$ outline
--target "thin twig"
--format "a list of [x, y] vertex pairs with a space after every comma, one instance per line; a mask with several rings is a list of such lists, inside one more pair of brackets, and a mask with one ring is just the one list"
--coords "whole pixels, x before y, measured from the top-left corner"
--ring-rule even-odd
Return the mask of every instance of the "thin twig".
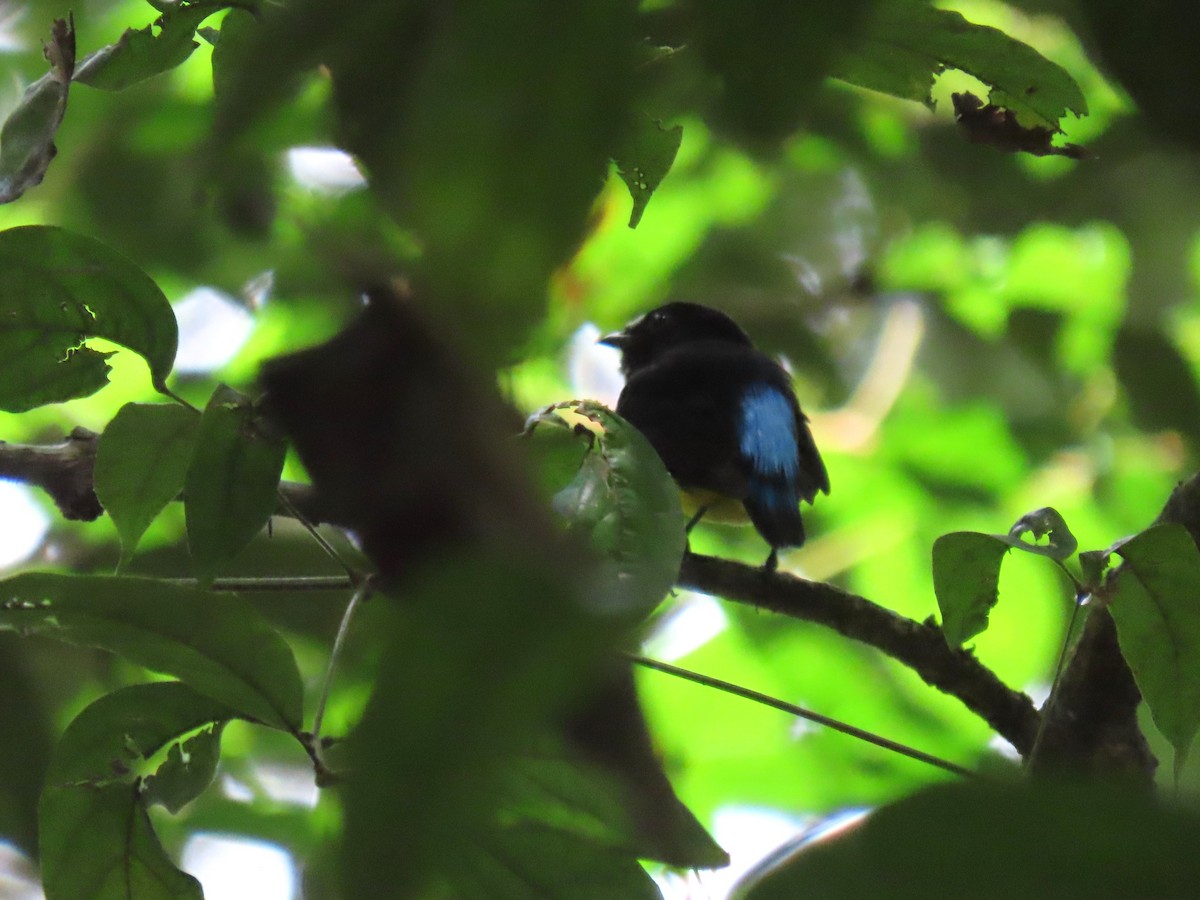
[[948, 761], [837, 720], [784, 701], [738, 685], [659, 661], [633, 654], [626, 654], [629, 659], [636, 664], [768, 706], [825, 726], [879, 747], [965, 777], [978, 778], [978, 773]]
[[678, 582], [680, 586], [829, 627], [848, 638], [873, 646], [914, 671], [928, 684], [956, 698], [982, 718], [1025, 757], [1032, 748], [1040, 718], [1031, 698], [1007, 686], [969, 651], [949, 646], [940, 628], [931, 619], [924, 622], [911, 620], [867, 599], [827, 583], [813, 582], [782, 572], [766, 572], [762, 568], [689, 552], [684, 557]]
[[283, 508], [304, 527], [328, 556], [332, 559], [346, 572], [352, 583], [357, 584], [361, 581], [363, 576], [352, 567], [348, 563], [301, 510], [294, 504], [286, 491], [281, 487], [275, 492]]
[[320, 735], [326, 707], [336, 668], [352, 618], [359, 605], [369, 599], [375, 591], [374, 579], [366, 578], [359, 585], [352, 595], [344, 611], [332, 649], [321, 690], [319, 694], [314, 719], [311, 738], [313, 750], [320, 759], [321, 740]]
[[1067, 657], [1071, 639], [1079, 611], [1087, 595], [1077, 592], [1068, 625], [1063, 639], [1050, 691], [1042, 710], [1041, 718], [1033, 746], [1025, 761], [1027, 767], [1033, 765], [1037, 758], [1038, 754], [1052, 710], [1058, 695], [1059, 688]]
[[[252, 577], [231, 577], [215, 579], [208, 589], [217, 592], [251, 593], [256, 592], [340, 591], [355, 588], [355, 583], [349, 576], [337, 575], [335, 576], [274, 576]], [[172, 578], [163, 580], [170, 583], [188, 586], [198, 586], [198, 580], [194, 578]]]

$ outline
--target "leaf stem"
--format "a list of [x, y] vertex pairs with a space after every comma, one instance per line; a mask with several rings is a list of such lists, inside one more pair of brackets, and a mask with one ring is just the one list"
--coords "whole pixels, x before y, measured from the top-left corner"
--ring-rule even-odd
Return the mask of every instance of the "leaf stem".
[[335, 639], [321, 689], [318, 697], [311, 735], [311, 751], [319, 765], [319, 770], [325, 768], [321, 756], [321, 731], [327, 702], [335, 672], [353, 616], [359, 605], [369, 599], [375, 591], [374, 579], [368, 578], [362, 580], [352, 595], [344, 611]]
[[317, 528], [294, 503], [281, 486], [275, 493], [284, 509], [306, 529], [324, 552], [340, 566], [346, 573], [352, 584], [358, 584], [363, 581], [363, 576], [351, 567], [331, 543], [319, 532]]
[[186, 408], [198, 414], [202, 411], [184, 398], [174, 392], [164, 384], [157, 387], [158, 391], [165, 396]]
[[967, 778], [980, 778], [979, 773], [932, 755], [848, 724], [787, 702], [735, 684], [635, 654], [624, 654], [635, 664], [756, 702], [822, 725], [882, 748]]

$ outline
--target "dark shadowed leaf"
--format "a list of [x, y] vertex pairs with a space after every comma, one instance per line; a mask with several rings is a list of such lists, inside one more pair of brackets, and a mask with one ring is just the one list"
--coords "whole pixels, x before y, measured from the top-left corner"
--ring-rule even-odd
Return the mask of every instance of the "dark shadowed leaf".
[[629, 228], [636, 228], [654, 192], [670, 170], [682, 141], [683, 129], [679, 124], [667, 129], [662, 123], [645, 116], [637, 116], [630, 134], [614, 156], [620, 176], [628, 188], [633, 201], [629, 224]]
[[[625, 0], [559, 5], [550, 17], [539, 0], [510, 0], [502, 9], [486, 4], [457, 4], [449, 13], [433, 5], [418, 5], [394, 34], [373, 34], [370, 47], [349, 46], [332, 66], [337, 109], [349, 149], [362, 159], [386, 207], [418, 234], [426, 249], [418, 277], [446, 309], [472, 350], [489, 359], [509, 352], [541, 314], [548, 279], [555, 268], [567, 260], [586, 233], [587, 213], [601, 187], [628, 113], [635, 3]], [[380, 78], [400, 92], [401, 104], [380, 104]]]
[[49, 787], [43, 792], [39, 810], [42, 875], [47, 897], [53, 900], [203, 900], [200, 885], [195, 879], [176, 868], [166, 855], [153, 830], [136, 784], [112, 784], [100, 787], [87, 786]]
[[1140, 427], [1147, 430], [1176, 430], [1196, 443], [1200, 443], [1200, 393], [1191, 364], [1183, 357], [1176, 345], [1159, 330], [1123, 326], [1118, 333], [1113, 351], [1113, 360], [1118, 378], [1128, 398], [1131, 416]]
[[381, 204], [417, 235], [425, 251], [414, 277], [454, 324], [464, 345], [485, 359], [510, 358], [543, 309], [548, 278], [576, 249], [586, 232], [589, 211], [630, 114], [629, 84], [634, 60], [636, 2], [617, 0], [559, 6], [551, 17], [537, 0], [503, 4], [362, 3], [333, 6], [314, 0], [265, 9], [256, 41], [235, 55], [216, 129], [219, 138], [233, 142], [292, 91], [301, 73], [321, 63], [332, 76], [340, 145], [361, 160]]
[[568, 757], [564, 750], [551, 746], [541, 747], [542, 753], [523, 755], [511, 761], [503, 774], [507, 814], [518, 820], [528, 820], [552, 828], [573, 833], [608, 847], [633, 847], [630, 814], [619, 793], [592, 768]]
[[523, 900], [532, 896], [549, 900], [609, 900], [615, 898], [634, 900], [660, 900], [661, 894], [654, 882], [632, 855], [601, 846], [572, 834], [536, 824], [522, 823], [505, 826], [491, 832], [475, 852], [465, 855], [462, 864], [449, 879], [455, 896], [470, 900]]
[[841, 42], [855, 34], [871, 5], [863, 0], [845, 0], [839, 3], [795, 3], [785, 2], [729, 3], [724, 0], [702, 0], [693, 4], [696, 34], [688, 45], [695, 48], [718, 83], [715, 109], [706, 118], [722, 130], [755, 147], [769, 149], [802, 125], [816, 88], [830, 74], [829, 65]]
[[592, 401], [572, 401], [552, 407], [531, 418], [528, 427], [553, 428], [565, 440], [581, 443], [588, 450], [572, 480], [562, 485], [553, 500], [554, 507], [607, 563], [610, 601], [636, 618], [653, 610], [674, 583], [687, 542], [678, 489], [658, 456], [640, 432], [605, 407]]
[[997, 29], [970, 23], [959, 13], [905, 0], [891, 0], [877, 5], [861, 42], [850, 52], [838, 58], [831, 74], [856, 85], [932, 105], [931, 92], [934, 76], [946, 68], [959, 69], [990, 85], [989, 103], [1012, 110], [1029, 125], [1040, 125], [1057, 132], [1059, 120], [1069, 111], [1081, 116], [1087, 114], [1087, 104], [1079, 87], [1064, 69], [1042, 56], [1036, 50]]
[[1179, 524], [1156, 525], [1119, 546], [1116, 551], [1125, 561], [1115, 574], [1116, 590], [1110, 609], [1117, 628], [1120, 645], [1156, 725], [1174, 747], [1176, 773], [1181, 770], [1200, 723], [1200, 553], [1187, 530]]
[[998, 536], [974, 532], [956, 532], [941, 536], [934, 543], [932, 555], [934, 588], [942, 618], [942, 630], [950, 647], [956, 647], [987, 629], [989, 612], [998, 600], [998, 581], [1002, 559], [1011, 546], [1006, 540]]
[[276, 504], [276, 494], [287, 446], [265, 423], [248, 398], [222, 384], [213, 394], [200, 420], [185, 483], [185, 510], [189, 546], [197, 576], [203, 581], [211, 580], [234, 558], [266, 523]]
[[214, 47], [212, 61], [213, 86], [218, 105], [222, 104], [231, 93], [236, 91], [236, 84], [238, 60], [247, 53], [254, 39], [258, 25], [256, 17], [247, 10], [235, 8], [222, 20], [218, 39]]
[[0, 696], [0, 756], [6, 763], [0, 770], [0, 833], [32, 856], [36, 851], [37, 822], [36, 817], [38, 799], [58, 728], [51, 720], [51, 708], [45, 703], [46, 689], [42, 675], [35, 672], [30, 664], [27, 646], [15, 634], [0, 635], [0, 683], [4, 686]]
[[1025, 897], [1053, 897], [1057, 900], [1094, 900], [1099, 897], [1187, 898], [1200, 880], [1200, 855], [1195, 854], [1195, 838], [1200, 822], [1195, 813], [1160, 805], [1150, 793], [1127, 793], [1115, 784], [1063, 785], [1041, 780], [1007, 785], [976, 782], [938, 786], [872, 813], [858, 829], [801, 849], [754, 884], [746, 884], [732, 895], [742, 900], [792, 900], [800, 897], [845, 900], [877, 900], [882, 897], [912, 900], [939, 897], [968, 897], [979, 900]]
[[113, 91], [122, 90], [145, 79], [172, 69], [186, 61], [198, 44], [194, 39], [195, 31], [202, 21], [230, 4], [221, 2], [184, 1], [178, 4], [163, 5], [161, 15], [153, 24], [141, 29], [127, 29], [118, 41], [91, 54], [79, 64], [74, 80], [91, 87]]
[[169, 749], [167, 758], [154, 774], [145, 780], [145, 801], [149, 804], [158, 803], [174, 814], [201, 794], [213, 782], [220, 756], [220, 743], [223, 724], [218, 723], [181, 742], [173, 744]]
[[167, 299], [152, 280], [132, 262], [96, 240], [52, 226], [24, 226], [0, 232], [0, 409], [17, 413], [44, 404], [90, 395], [107, 384], [107, 356], [84, 345], [88, 337], [104, 338], [139, 353], [148, 363], [155, 388], [163, 391], [175, 357], [178, 337], [176, 321]]
[[105, 429], [99, 441], [94, 471], [94, 483], [97, 496], [118, 529], [122, 546], [122, 566], [129, 562], [143, 533], [160, 511], [182, 492], [200, 417], [193, 411], [178, 405], [129, 403], [123, 407]]
[[[589, 809], [604, 809], [604, 796], [623, 809], [623, 838], [615, 845], [642, 857], [656, 860], [681, 868], [718, 868], [728, 864], [729, 857], [675, 794], [642, 713], [630, 664], [616, 663], [573, 708], [565, 726], [571, 758], [579, 760], [579, 781], [590, 783]], [[609, 827], [619, 824], [610, 817]]]
[[104, 784], [113, 781], [131, 782], [143, 774], [146, 761], [172, 741], [201, 727], [236, 716], [236, 711], [180, 682], [155, 682], [126, 687], [103, 696], [86, 707], [68, 726], [58, 744], [47, 777], [47, 783], [62, 786], [80, 783]]
[[419, 896], [430, 883], [462, 869], [464, 854], [491, 841], [499, 822], [501, 784], [507, 759], [525, 749], [584, 687], [599, 660], [624, 629], [613, 619], [588, 608], [568, 586], [514, 560], [465, 555], [405, 583], [399, 622], [380, 667], [370, 705], [349, 744], [350, 772], [342, 793], [346, 822], [341, 852], [347, 897]]
[[54, 139], [65, 114], [70, 84], [75, 63], [75, 36], [72, 21], [58, 19], [54, 23], [50, 42], [45, 45], [45, 55], [52, 69], [27, 88], [20, 102], [0, 127], [0, 204], [11, 202], [19, 198], [29, 189], [41, 183], [47, 169], [57, 152]]
[[202, 693], [224, 703], [242, 715], [294, 733], [300, 729], [302, 710], [302, 685], [291, 650], [254, 607], [232, 594], [216, 594], [144, 578], [26, 573], [0, 581], [0, 628], [108, 650], [150, 669], [172, 675]]

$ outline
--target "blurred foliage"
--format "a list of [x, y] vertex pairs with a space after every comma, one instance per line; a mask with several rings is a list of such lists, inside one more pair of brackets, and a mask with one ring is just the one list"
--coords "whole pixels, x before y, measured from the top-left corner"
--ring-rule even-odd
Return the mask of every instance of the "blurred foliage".
[[[1176, 482], [1197, 468], [1200, 433], [1200, 137], [1185, 86], [1196, 82], [1195, 12], [1187, 5], [975, 0], [911, 6], [940, 27], [966, 20], [1038, 51], [1047, 83], [1082, 94], [1041, 108], [1026, 124], [1052, 124], [1093, 153], [1087, 161], [1024, 158], [967, 141], [952, 118], [950, 92], [1039, 97], [986, 68], [929, 63], [929, 80], [877, 94], [870, 46], [905, 3], [761, 4], [607, 2], [559, 8], [421, 3], [158, 4], [171, 21], [140, 0], [36, 0], [0, 8], [6, 117], [48, 69], [41, 46], [72, 8], [79, 60], [109, 44], [127, 48], [92, 68], [110, 83], [73, 85], [43, 180], [0, 209], [0, 229], [49, 224], [141, 269], [175, 307], [197, 287], [213, 287], [254, 318], [252, 334], [217, 371], [171, 374], [170, 391], [201, 409], [222, 382], [255, 396], [260, 364], [329, 339], [358, 315], [362, 289], [405, 278], [414, 312], [479, 393], [430, 393], [416, 450], [432, 472], [453, 472], [473, 432], [459, 429], [499, 394], [523, 415], [574, 396], [613, 402], [612, 362], [589, 344], [583, 325], [610, 330], [668, 298], [705, 302], [731, 313], [766, 352], [786, 359], [830, 472], [833, 493], [805, 515], [811, 537], [782, 567], [847, 588], [919, 621], [937, 612], [931, 548], [947, 532], [1001, 533], [1031, 509], [1056, 508], [1084, 549], [1101, 549], [1150, 525]], [[392, 870], [370, 871], [369, 837], [338, 856], [340, 832], [391, 839], [387, 796], [408, 796], [412, 817], [395, 826], [431, 853], [469, 845], [471, 869], [454, 888], [464, 896], [528, 896], [530, 880], [505, 881], [493, 861], [503, 856], [531, 880], [540, 847], [563, 861], [552, 897], [605, 873], [632, 896], [647, 883], [611, 845], [534, 835], [561, 817], [581, 827], [577, 803], [497, 825], [473, 800], [502, 795], [512, 772], [479, 774], [484, 752], [530, 753], [520, 728], [563, 713], [613, 626], [591, 630], [578, 618], [523, 632], [540, 596], [577, 599], [604, 568], [604, 546], [547, 545], [548, 562], [523, 555], [543, 534], [524, 508], [500, 516], [509, 469], [459, 468], [454, 496], [485, 495], [462, 519], [491, 522], [505, 561], [439, 546], [423, 560], [419, 593], [438, 613], [376, 599], [362, 607], [349, 631], [325, 714], [325, 734], [343, 737], [366, 715], [357, 758], [377, 761], [393, 750], [433, 773], [411, 798], [392, 769], [379, 790], [323, 791], [311, 810], [278, 788], [279, 776], [312, 784], [312, 766], [292, 735], [236, 720], [223, 731], [217, 784], [171, 816], [131, 799], [125, 780], [106, 781], [84, 802], [79, 784], [56, 786], [51, 804], [110, 817], [133, 815], [151, 866], [175, 858], [199, 831], [256, 836], [286, 846], [302, 869], [308, 897], [336, 896], [344, 870], [368, 893]], [[781, 810], [796, 822], [840, 808], [888, 803], [946, 777], [937, 770], [657, 672], [636, 675], [654, 746], [683, 804], [710, 828], [729, 809]], [[1003, 766], [989, 727], [896, 662], [816, 626], [685, 595], [669, 596], [643, 637], [655, 653], [966, 765]], [[35, 782], [50, 763], [50, 743], [95, 700], [169, 670], [162, 661], [1, 634], [0, 834], [35, 854]], [[179, 459], [141, 458], [149, 475], [167, 469], [151, 499], [134, 498], [131, 523], [57, 521], [36, 555], [16, 568], [165, 578], [192, 576], [182, 510], [168, 500], [183, 484]], [[1041, 694], [1048, 688], [1076, 592], [1050, 560], [1010, 552], [989, 591], [990, 624], [968, 646], [1009, 685]], [[50, 443], [77, 425], [101, 431], [127, 403], [155, 401], [165, 351], [118, 330], [88, 330], [53, 313], [64, 355], [86, 337], [93, 395], [0, 416], [0, 441]], [[348, 592], [291, 590], [247, 595], [246, 610], [287, 637], [311, 717]], [[251, 577], [343, 574], [298, 524], [280, 519], [248, 543], [223, 528], [227, 509], [208, 518], [213, 570]], [[370, 187], [301, 179], [297, 148], [339, 147], [352, 152]], [[757, 563], [764, 551], [753, 531], [702, 525], [689, 536], [693, 550]], [[539, 640], [565, 642], [537, 658], [571, 675], [535, 702], [520, 694], [545, 682], [499, 677]], [[398, 715], [422, 716], [452, 753], [425, 746], [371, 691], [382, 658], [387, 689], [416, 699]], [[1194, 707], [1171, 712], [1167, 738], [1144, 716], [1150, 743], [1163, 759], [1195, 730]], [[0, 290], [38, 282], [36, 253], [0, 253]], [[249, 409], [218, 402], [231, 444], [214, 469], [234, 467]], [[260, 476], [257, 496], [221, 496], [249, 532], [270, 511]], [[1200, 792], [1200, 762], [1179, 752], [1181, 796]], [[42, 848], [50, 853], [60, 878], [64, 836], [54, 831]], [[135, 597], [137, 614], [166, 629], [168, 618]], [[342, 558], [364, 564], [350, 541], [329, 532]], [[117, 429], [104, 451], [116, 459], [131, 439]], [[170, 740], [193, 736], [200, 719], [168, 728]], [[282, 464], [285, 479], [306, 475], [295, 452]], [[418, 506], [409, 528], [443, 528]], [[383, 372], [412, 362], [400, 352], [379, 362]], [[451, 815], [422, 837], [420, 816]], [[462, 658], [436, 643], [462, 633]], [[848, 864], [829, 857], [830, 885]], [[183, 439], [167, 427], [155, 447]], [[404, 636], [424, 642], [405, 659]]]

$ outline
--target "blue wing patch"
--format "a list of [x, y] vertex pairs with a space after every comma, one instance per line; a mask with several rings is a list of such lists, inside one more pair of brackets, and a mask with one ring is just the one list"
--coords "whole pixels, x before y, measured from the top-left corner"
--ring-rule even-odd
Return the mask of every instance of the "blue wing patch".
[[752, 472], [750, 482], [752, 492], [759, 494], [759, 499], [771, 506], [795, 508], [798, 502], [799, 451], [796, 430], [796, 418], [791, 404], [785, 395], [773, 386], [761, 384], [750, 387], [742, 398], [739, 446], [742, 455], [750, 464]]

